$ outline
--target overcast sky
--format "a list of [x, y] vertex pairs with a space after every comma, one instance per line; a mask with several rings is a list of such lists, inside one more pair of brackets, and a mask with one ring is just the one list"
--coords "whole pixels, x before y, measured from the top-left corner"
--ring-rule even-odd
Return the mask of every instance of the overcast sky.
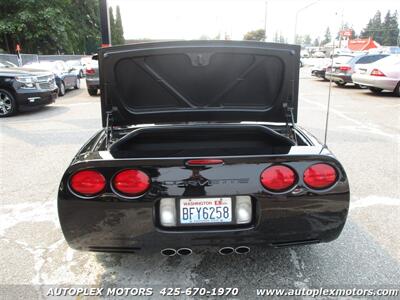
[[[246, 32], [255, 29], [264, 28], [265, 11], [267, 11], [267, 33], [268, 39], [272, 38], [275, 32], [281, 32], [290, 42], [293, 40], [296, 14], [299, 10], [298, 17], [297, 34], [310, 34], [312, 38], [323, 37], [326, 27], [330, 27], [332, 32], [340, 28], [342, 16], [344, 21], [353, 26], [357, 33], [362, 29], [378, 9], [382, 12], [383, 18], [389, 8], [392, 12], [396, 9], [400, 12], [400, 0], [319, 0], [270, 0], [266, 1], [252, 0], [245, 1], [241, 0], [204, 0], [200, 1], [190, 0], [161, 1], [153, 0], [108, 0], [108, 4], [114, 7], [120, 5], [125, 39], [140, 39], [144, 38], [157, 39], [198, 39], [203, 35], [213, 38], [220, 33], [222, 38], [226, 32], [233, 39], [241, 39]], [[302, 10], [301, 9], [310, 4], [310, 6]]]

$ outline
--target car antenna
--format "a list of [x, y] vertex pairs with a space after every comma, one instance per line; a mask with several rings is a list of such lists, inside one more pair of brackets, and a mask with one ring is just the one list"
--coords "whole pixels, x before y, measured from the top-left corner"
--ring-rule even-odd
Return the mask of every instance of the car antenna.
[[[331, 98], [332, 80], [332, 76], [330, 76], [329, 85], [328, 96], [327, 105], [326, 118], [325, 123], [324, 142], [323, 146], [324, 146], [325, 149], [327, 146], [327, 134], [329, 122], [330, 106]], [[333, 67], [335, 48], [335, 39], [333, 39], [332, 46], [332, 50], [330, 68], [330, 72], [333, 72]]]

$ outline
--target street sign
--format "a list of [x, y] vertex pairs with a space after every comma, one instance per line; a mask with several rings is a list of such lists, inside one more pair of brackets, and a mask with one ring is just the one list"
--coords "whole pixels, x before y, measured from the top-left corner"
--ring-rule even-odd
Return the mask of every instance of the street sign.
[[339, 33], [343, 36], [350, 37], [352, 36], [352, 30], [344, 30]]

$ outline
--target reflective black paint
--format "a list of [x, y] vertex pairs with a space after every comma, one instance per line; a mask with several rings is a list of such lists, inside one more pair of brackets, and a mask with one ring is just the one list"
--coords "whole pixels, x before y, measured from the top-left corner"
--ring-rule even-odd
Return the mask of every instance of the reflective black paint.
[[[64, 175], [59, 188], [58, 203], [59, 217], [64, 235], [70, 246], [76, 249], [99, 251], [159, 251], [164, 248], [195, 247], [215, 247], [260, 244], [268, 246], [279, 246], [293, 243], [298, 244], [321, 242], [328, 242], [338, 237], [345, 223], [348, 211], [350, 194], [348, 181], [344, 169], [328, 149], [323, 147], [311, 136], [299, 128], [299, 133], [309, 142], [310, 146], [293, 146], [287, 155], [236, 157], [217, 157], [224, 160], [224, 164], [204, 167], [187, 167], [185, 161], [193, 158], [125, 159], [115, 159], [103, 148], [104, 132], [100, 131], [78, 153]], [[252, 223], [248, 225], [229, 225], [214, 227], [163, 228], [158, 221], [158, 204], [161, 197], [191, 197], [234, 196], [237, 195], [251, 195], [255, 212]], [[102, 172], [108, 182], [116, 172], [130, 167], [140, 169], [148, 174], [152, 180], [152, 188], [144, 195], [136, 199], [125, 199], [114, 194], [108, 184], [103, 194], [91, 199], [82, 199], [72, 194], [68, 186], [68, 181], [71, 175], [78, 170], [93, 168]], [[298, 183], [289, 192], [273, 193], [264, 189], [260, 182], [260, 174], [265, 168], [276, 163], [288, 165], [298, 172]], [[339, 181], [333, 186], [323, 191], [313, 191], [305, 186], [302, 179], [302, 173], [308, 166], [319, 162], [326, 162], [335, 167], [338, 173]]]

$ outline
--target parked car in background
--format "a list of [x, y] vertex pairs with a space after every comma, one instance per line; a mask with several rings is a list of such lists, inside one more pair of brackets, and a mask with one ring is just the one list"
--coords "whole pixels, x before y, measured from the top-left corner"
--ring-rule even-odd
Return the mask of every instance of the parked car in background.
[[99, 81], [98, 62], [96, 54], [91, 61], [86, 67], [86, 72], [85, 70], [86, 78], [86, 82], [87, 88], [89, 95], [93, 96], [97, 95], [100, 88]]
[[18, 66], [11, 62], [7, 61], [0, 61], [0, 68], [14, 68], [18, 67]]
[[370, 64], [388, 56], [388, 54], [369, 54], [371, 55], [364, 54], [359, 55], [349, 59], [347, 58], [341, 59], [339, 64], [335, 64], [331, 69], [331, 66], [327, 67], [325, 76], [328, 80], [332, 79], [338, 86], [344, 86], [349, 83], [353, 83], [352, 78], [352, 74], [354, 73], [355, 69], [358, 64]]
[[371, 91], [375, 93], [379, 93], [385, 90], [390, 91], [400, 97], [400, 55], [390, 55], [374, 63], [365, 65], [361, 65], [357, 67], [354, 74], [352, 74], [352, 78], [353, 82], [360, 85], [367, 86]]
[[321, 51], [316, 51], [318, 52], [313, 53], [313, 57], [316, 58], [325, 58], [326, 56], [326, 54], [325, 53]]
[[310, 56], [309, 52], [306, 50], [301, 50], [300, 55], [301, 58], [309, 58]]
[[325, 78], [325, 74], [327, 66], [330, 64], [330, 59], [326, 59], [321, 62], [313, 66], [311, 70], [311, 74], [312, 76], [326, 80]]
[[370, 55], [371, 54], [376, 54], [380, 53], [387, 54], [400, 54], [400, 47], [396, 46], [382, 46], [384, 47], [374, 48], [373, 48], [368, 51]]
[[83, 78], [85, 74], [85, 70], [86, 66], [81, 60], [68, 60], [70, 61], [66, 61], [66, 63], [69, 69], [76, 74], [79, 78]]
[[[311, 75], [315, 77], [321, 78], [325, 80], [327, 79], [325, 76], [327, 68], [331, 66], [332, 62], [331, 58], [326, 58], [323, 60], [318, 64], [314, 66], [311, 70]], [[336, 55], [333, 60], [333, 65], [341, 64], [343, 60], [346, 61], [354, 57], [354, 55], [348, 54], [344, 55]]]
[[59, 90], [59, 96], [65, 96], [66, 90], [71, 89], [80, 89], [80, 79], [76, 74], [73, 69], [69, 68], [68, 67], [65, 62], [61, 61], [43, 61], [43, 62], [26, 65], [27, 67], [36, 69], [47, 70], [53, 72], [55, 76], [55, 80]]
[[54, 75], [50, 72], [45, 72], [41, 71], [10, 67], [2, 67], [0, 63], [0, 117], [7, 117], [16, 114], [17, 112], [39, 107], [53, 103], [57, 97], [58, 91], [55, 81]]

